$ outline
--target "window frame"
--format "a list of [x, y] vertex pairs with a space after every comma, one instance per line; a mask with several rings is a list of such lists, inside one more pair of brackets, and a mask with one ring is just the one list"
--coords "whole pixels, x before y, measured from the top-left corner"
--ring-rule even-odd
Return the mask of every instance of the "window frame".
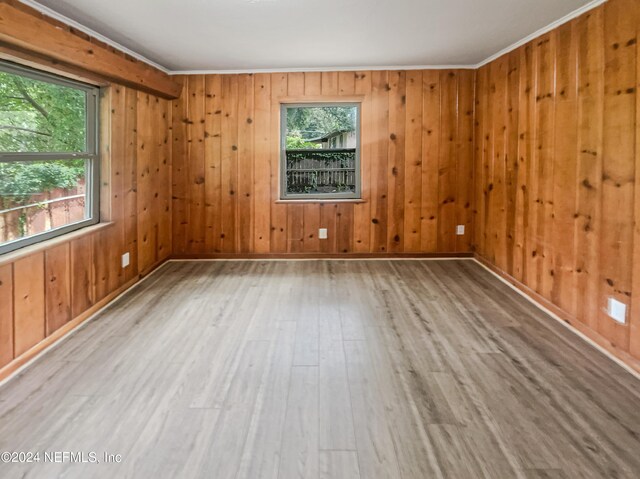
[[100, 219], [100, 189], [99, 110], [100, 88], [96, 86], [63, 77], [47, 72], [0, 60], [0, 71], [39, 81], [55, 84], [84, 91], [86, 96], [85, 124], [86, 134], [85, 152], [0, 152], [0, 162], [4, 163], [19, 162], [37, 162], [51, 160], [85, 160], [85, 185], [86, 189], [85, 200], [85, 219], [77, 222], [68, 224], [39, 233], [0, 244], [0, 255], [41, 242], [99, 223]]
[[[332, 201], [349, 200], [358, 201], [362, 199], [361, 143], [361, 123], [362, 101], [344, 100], [346, 101], [325, 101], [303, 102], [282, 102], [280, 110], [280, 164], [279, 187], [280, 192], [279, 197], [280, 201], [299, 201], [304, 202], [305, 200], [322, 201]], [[308, 194], [294, 193], [287, 193], [286, 139], [287, 131], [287, 109], [290, 108], [306, 108], [333, 107], [356, 107], [356, 115], [355, 128], [356, 132], [355, 163], [355, 191], [351, 192], [323, 193]], [[344, 148], [328, 149], [328, 151], [339, 150], [344, 150]]]

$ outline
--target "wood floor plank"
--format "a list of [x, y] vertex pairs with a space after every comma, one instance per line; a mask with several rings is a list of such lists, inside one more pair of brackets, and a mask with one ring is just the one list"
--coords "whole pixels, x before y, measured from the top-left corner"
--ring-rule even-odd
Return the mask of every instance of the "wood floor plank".
[[320, 260], [316, 261], [253, 261], [171, 262], [124, 295], [0, 388], [0, 451], [97, 451], [123, 455], [121, 463], [0, 464], [0, 477], [191, 478], [281, 479], [473, 477], [500, 478], [635, 478], [640, 476], [640, 387], [637, 379], [541, 311], [473, 261]]
[[321, 451], [319, 456], [320, 460], [320, 479], [360, 479], [359, 470], [356, 451]]
[[280, 465], [282, 439], [288, 399], [294, 350], [296, 325], [295, 321], [277, 321], [278, 334], [275, 351], [272, 355], [268, 371], [265, 375], [258, 396], [247, 441], [245, 445], [242, 462], [238, 474], [238, 479], [256, 479], [277, 478]]
[[363, 478], [388, 477], [400, 477], [397, 457], [390, 431], [390, 424], [382, 401], [379, 396], [379, 387], [376, 382], [374, 372], [371, 367], [367, 349], [365, 343], [361, 341], [348, 341], [345, 345], [355, 432], [360, 472]]
[[282, 441], [281, 458], [278, 479], [313, 479], [319, 477], [318, 452], [318, 429], [319, 425], [318, 406], [318, 366], [296, 366], [292, 368], [290, 388], [287, 403], [287, 409]]
[[320, 385], [319, 389], [320, 393], [319, 401], [320, 429], [319, 447], [323, 450], [356, 450], [351, 401], [349, 394], [349, 384], [347, 376], [346, 360], [342, 341], [331, 341], [323, 344], [320, 353], [319, 378]]
[[203, 477], [234, 477], [241, 462], [243, 447], [245, 443], [249, 429], [251, 416], [255, 406], [258, 390], [265, 368], [269, 346], [268, 342], [262, 341], [246, 342], [243, 349], [241, 362], [237, 370], [215, 426], [209, 433], [210, 446], [206, 449], [199, 473]]

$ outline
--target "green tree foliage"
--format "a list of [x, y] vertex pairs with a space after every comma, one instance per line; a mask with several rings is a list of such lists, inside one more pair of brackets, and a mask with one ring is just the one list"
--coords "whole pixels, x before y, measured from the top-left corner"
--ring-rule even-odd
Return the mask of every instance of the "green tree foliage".
[[320, 137], [333, 132], [341, 130], [352, 130], [355, 128], [356, 112], [356, 108], [349, 106], [321, 106], [317, 107], [293, 107], [287, 108], [287, 139], [298, 137], [304, 140]]
[[322, 147], [322, 145], [318, 143], [314, 143], [304, 140], [301, 136], [300, 131], [295, 131], [286, 137], [286, 149], [317, 149]]
[[[64, 86], [32, 79], [0, 71], [0, 152], [83, 152], [86, 148], [86, 133], [85, 120], [86, 98], [84, 91]], [[54, 160], [39, 162], [10, 162], [0, 163], [0, 199], [4, 208], [23, 203], [33, 195], [61, 188], [69, 189], [75, 187], [84, 173], [84, 160]]]
[[0, 163], [0, 192], [10, 200], [13, 198], [14, 202], [44, 192], [60, 188], [69, 189], [77, 187], [78, 178], [84, 174], [84, 160], [71, 160], [69, 161], [49, 161], [25, 163]]
[[4, 152], [81, 152], [85, 150], [85, 109], [86, 97], [84, 91], [52, 83], [35, 80], [0, 71], [0, 150]]

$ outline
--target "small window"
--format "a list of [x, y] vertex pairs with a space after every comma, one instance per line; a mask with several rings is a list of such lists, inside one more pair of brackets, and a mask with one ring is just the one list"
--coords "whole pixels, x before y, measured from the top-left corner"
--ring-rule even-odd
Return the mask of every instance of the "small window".
[[96, 223], [99, 219], [98, 189], [97, 116], [98, 88], [12, 64], [0, 62], [0, 254]]
[[281, 140], [281, 199], [360, 199], [360, 103], [315, 103], [313, 104], [283, 104], [281, 108], [282, 125]]

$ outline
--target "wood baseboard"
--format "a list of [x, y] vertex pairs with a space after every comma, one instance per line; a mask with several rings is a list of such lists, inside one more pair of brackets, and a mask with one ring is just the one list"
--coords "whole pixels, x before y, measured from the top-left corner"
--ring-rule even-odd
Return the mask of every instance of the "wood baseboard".
[[450, 259], [473, 258], [474, 254], [470, 252], [454, 252], [450, 253], [268, 253], [264, 254], [252, 253], [240, 253], [236, 254], [220, 253], [184, 254], [175, 254], [170, 257], [170, 260], [220, 260], [224, 259], [237, 260], [274, 260], [317, 259]]
[[595, 347], [596, 347], [634, 374], [640, 377], [640, 360], [632, 356], [627, 352], [617, 347], [604, 337], [586, 325], [577, 318], [568, 313], [541, 295], [502, 270], [480, 255], [476, 254], [475, 259], [482, 265], [490, 271], [511, 285], [544, 311], [550, 313], [557, 319], [566, 325], [568, 325], [570, 330], [577, 333]]
[[88, 309], [62, 326], [51, 334], [0, 369], [0, 383], [4, 381], [37, 356], [46, 351], [71, 332], [122, 294], [145, 278], [168, 260], [165, 259], [158, 262], [143, 272], [137, 275], [93, 305]]

